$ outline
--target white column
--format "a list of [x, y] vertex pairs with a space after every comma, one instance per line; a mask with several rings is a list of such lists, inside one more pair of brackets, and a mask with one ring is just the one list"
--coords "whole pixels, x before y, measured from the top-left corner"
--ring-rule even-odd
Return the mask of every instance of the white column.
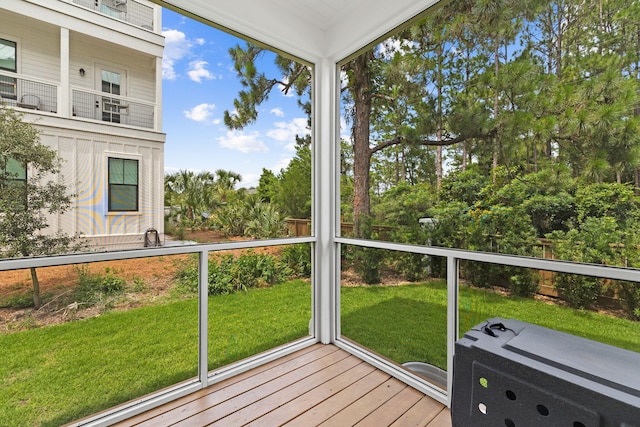
[[158, 132], [162, 132], [162, 57], [156, 57], [155, 72], [155, 105], [154, 130]]
[[334, 239], [338, 215], [336, 209], [336, 143], [339, 132], [339, 122], [336, 104], [338, 90], [336, 64], [332, 61], [326, 58], [317, 63], [314, 70], [313, 110], [314, 148], [314, 162], [313, 166], [314, 192], [313, 226], [317, 242], [315, 246], [314, 281], [314, 300], [315, 334], [323, 344], [334, 342], [338, 312], [336, 304], [338, 291], [336, 281], [339, 276], [337, 269], [337, 262]]
[[60, 30], [60, 85], [58, 88], [58, 104], [57, 109], [59, 114], [63, 117], [71, 117], [70, 80], [70, 41], [69, 43], [70, 35], [69, 29], [61, 27]]
[[154, 5], [153, 20], [153, 31], [156, 33], [161, 33], [162, 27], [162, 9], [159, 5]]

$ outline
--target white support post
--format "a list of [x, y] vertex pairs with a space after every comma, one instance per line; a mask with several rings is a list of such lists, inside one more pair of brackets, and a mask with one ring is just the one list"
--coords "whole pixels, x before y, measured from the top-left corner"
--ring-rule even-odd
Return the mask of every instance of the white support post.
[[155, 91], [154, 122], [154, 130], [158, 132], [162, 132], [162, 68], [162, 57], [156, 57], [155, 72]]
[[327, 344], [335, 340], [336, 311], [335, 307], [336, 279], [336, 263], [333, 255], [335, 246], [336, 190], [336, 178], [335, 155], [336, 139], [339, 129], [336, 111], [337, 75], [335, 62], [325, 58], [316, 63], [314, 70], [314, 81], [313, 102], [314, 108], [313, 121], [314, 137], [313, 192], [314, 196], [313, 227], [317, 241], [314, 247], [314, 305], [315, 333], [320, 342]]
[[60, 27], [60, 85], [58, 86], [57, 101], [57, 113], [64, 117], [68, 118], [71, 117], [71, 109], [72, 111], [70, 96], [70, 33], [68, 28]]
[[203, 388], [208, 386], [208, 251], [203, 249], [199, 254], [198, 306], [198, 322], [199, 326], [198, 343], [198, 365], [199, 379], [200, 383]]
[[453, 383], [453, 358], [455, 350], [455, 343], [458, 339], [459, 321], [458, 313], [459, 303], [459, 259], [453, 256], [447, 256], [447, 287], [448, 291], [447, 312], [447, 404], [450, 408], [451, 404]]

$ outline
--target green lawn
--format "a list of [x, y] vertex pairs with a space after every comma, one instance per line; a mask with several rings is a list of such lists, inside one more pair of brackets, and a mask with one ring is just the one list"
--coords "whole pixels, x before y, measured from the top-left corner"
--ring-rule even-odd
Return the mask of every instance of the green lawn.
[[[424, 361], [446, 369], [446, 285], [443, 281], [426, 284], [391, 287], [346, 287], [341, 290], [342, 315], [341, 326], [343, 335], [399, 363], [411, 361]], [[461, 335], [475, 325], [493, 317], [513, 318], [566, 332], [635, 351], [640, 353], [640, 322], [608, 317], [592, 312], [571, 309], [523, 298], [501, 296], [485, 290], [461, 288], [459, 316]]]
[[[197, 301], [186, 300], [121, 312], [112, 312], [92, 319], [0, 336], [0, 426], [57, 426], [196, 376], [197, 366]], [[350, 287], [341, 289], [343, 334], [398, 362], [427, 361], [442, 367], [446, 366], [446, 286], [442, 283], [390, 287]], [[219, 367], [307, 335], [311, 309], [311, 288], [306, 281], [293, 281], [271, 287], [209, 298], [210, 368]], [[640, 352], [640, 323], [563, 308], [526, 299], [502, 297], [482, 290], [462, 289], [460, 317], [463, 331], [490, 317], [512, 317], [595, 339]]]
[[[0, 336], [0, 426], [58, 426], [190, 378], [197, 376], [197, 300], [186, 300], [162, 305], [139, 308], [124, 312], [111, 312], [96, 318]], [[307, 335], [311, 309], [311, 286], [305, 281], [291, 281], [271, 288], [255, 289], [231, 295], [212, 297], [209, 304], [209, 348], [211, 369], [231, 363]]]

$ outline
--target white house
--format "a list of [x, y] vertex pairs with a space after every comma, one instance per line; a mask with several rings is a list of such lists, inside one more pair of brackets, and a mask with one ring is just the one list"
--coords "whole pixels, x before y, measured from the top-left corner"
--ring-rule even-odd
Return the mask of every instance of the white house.
[[40, 131], [41, 142], [55, 149], [64, 160], [61, 176], [70, 192], [78, 195], [70, 212], [49, 219], [50, 231], [82, 235], [94, 248], [109, 250], [143, 247], [145, 232], [152, 227], [160, 237], [163, 232], [163, 164], [165, 136], [162, 132], [161, 113], [162, 60], [164, 41], [161, 31], [161, 7], [145, 0], [3, 0], [0, 4], [0, 94], [2, 102], [24, 113], [24, 120], [34, 124]]

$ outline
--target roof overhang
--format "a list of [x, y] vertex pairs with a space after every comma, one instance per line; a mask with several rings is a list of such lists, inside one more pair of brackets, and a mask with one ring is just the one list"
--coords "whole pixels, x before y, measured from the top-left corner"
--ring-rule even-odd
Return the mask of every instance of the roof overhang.
[[327, 59], [337, 62], [349, 56], [382, 37], [440, 1], [441, 0], [395, 0], [391, 2], [387, 0], [215, 0], [156, 0], [160, 4], [188, 15], [199, 18], [229, 32], [252, 39], [281, 53], [292, 55], [306, 62], [315, 63], [322, 59]]

